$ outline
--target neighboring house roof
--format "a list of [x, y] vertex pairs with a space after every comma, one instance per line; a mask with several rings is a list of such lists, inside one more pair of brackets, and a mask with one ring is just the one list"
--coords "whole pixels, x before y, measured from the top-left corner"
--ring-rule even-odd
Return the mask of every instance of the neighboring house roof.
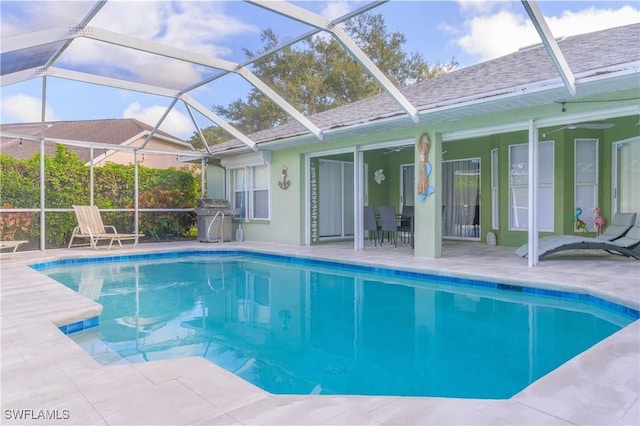
[[[449, 73], [405, 87], [401, 91], [418, 110], [421, 124], [448, 121], [491, 112], [547, 104], [556, 101], [568, 100], [568, 94], [559, 74], [544, 46], [540, 44], [520, 50], [508, 55]], [[640, 23], [566, 38], [558, 41], [559, 46], [577, 80], [578, 94], [580, 96], [638, 87], [638, 74], [640, 66]], [[397, 127], [415, 125], [403, 110], [386, 93], [313, 115], [308, 118], [324, 131], [377, 122], [394, 117], [407, 117], [397, 123]], [[248, 135], [258, 144], [294, 138], [302, 138], [309, 133], [297, 122], [291, 120], [285, 124]], [[617, 86], [587, 85], [588, 79], [631, 70], [634, 75]], [[211, 146], [213, 154], [221, 155], [230, 150], [236, 153], [247, 149], [238, 139]], [[491, 100], [506, 100], [499, 105], [490, 105]], [[475, 104], [476, 108], [464, 111], [461, 107]], [[541, 89], [548, 89], [543, 95]]]
[[[57, 121], [44, 123], [45, 128], [44, 137], [50, 139], [59, 139], [91, 142], [104, 145], [126, 145], [132, 142], [148, 136], [154, 128], [136, 119], [129, 118], [127, 119], [111, 119], [72, 121]], [[12, 156], [16, 158], [29, 158], [40, 150], [39, 144], [22, 140], [18, 138], [11, 138], [1, 137], [0, 142], [0, 149], [3, 154]], [[39, 137], [41, 130], [41, 122], [35, 123], [0, 124], [0, 132], [8, 134], [19, 134], [32, 137]], [[193, 147], [188, 143], [183, 141], [168, 133], [159, 130], [154, 133], [154, 139], [158, 139], [175, 144], [177, 149], [187, 152], [193, 152]], [[78, 154], [82, 160], [86, 162], [90, 161], [90, 148], [68, 145], [68, 149], [72, 150]], [[45, 144], [45, 155], [55, 155], [56, 146], [52, 144]], [[107, 149], [94, 149], [94, 159], [99, 155]]]

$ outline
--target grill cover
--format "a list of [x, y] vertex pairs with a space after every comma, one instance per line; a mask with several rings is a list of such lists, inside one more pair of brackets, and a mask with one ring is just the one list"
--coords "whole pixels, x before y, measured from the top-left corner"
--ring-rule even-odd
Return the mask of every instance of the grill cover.
[[197, 203], [197, 207], [195, 210], [198, 216], [197, 226], [198, 230], [198, 240], [204, 242], [223, 241], [231, 241], [232, 221], [232, 216], [238, 213], [230, 208], [230, 203], [225, 199], [218, 199], [200, 198]]

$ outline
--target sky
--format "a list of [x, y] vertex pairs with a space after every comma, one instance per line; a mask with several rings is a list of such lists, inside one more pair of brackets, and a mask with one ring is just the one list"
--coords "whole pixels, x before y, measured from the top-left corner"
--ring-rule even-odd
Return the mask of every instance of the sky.
[[[260, 39], [260, 29], [272, 28], [284, 38], [292, 38], [308, 31], [310, 27], [243, 2], [192, 1], [109, 1], [89, 25], [146, 39], [232, 62], [242, 63], [246, 58], [242, 50], [259, 51], [263, 45]], [[460, 68], [508, 54], [541, 41], [520, 1], [399, 1], [391, 0], [371, 10], [383, 15], [389, 32], [401, 32], [406, 36], [405, 52], [419, 52], [429, 64], [458, 62]], [[46, 121], [115, 118], [136, 118], [153, 126], [169, 106], [171, 99], [101, 86], [79, 83], [57, 78], [48, 78], [46, 89]], [[131, 78], [140, 82], [181, 89], [218, 73], [177, 61], [155, 58], [147, 54], [132, 54], [120, 48], [79, 38], [60, 58], [57, 67]], [[537, 2], [554, 36], [560, 38], [640, 22], [640, 1], [545, 1]], [[0, 33], [3, 38], [56, 27], [77, 24], [93, 5], [92, 1], [0, 1]], [[41, 116], [42, 78], [0, 87], [0, 124], [40, 121]], [[251, 87], [240, 76], [229, 74], [191, 92], [194, 99], [209, 108], [214, 105], [227, 105], [234, 100], [245, 97]], [[360, 1], [295, 1], [295, 5], [332, 19], [368, 3]], [[160, 128], [180, 138], [188, 139], [195, 129], [187, 111], [179, 102]], [[213, 124], [198, 114], [194, 115], [202, 129]]]

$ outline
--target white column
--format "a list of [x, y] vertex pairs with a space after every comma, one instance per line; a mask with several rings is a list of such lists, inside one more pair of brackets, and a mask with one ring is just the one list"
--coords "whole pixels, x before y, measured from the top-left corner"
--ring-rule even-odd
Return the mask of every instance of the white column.
[[531, 267], [538, 265], [538, 232], [537, 209], [538, 187], [538, 161], [539, 153], [538, 131], [534, 120], [529, 120], [529, 132], [528, 171], [528, 261], [528, 266]]
[[357, 146], [354, 149], [354, 218], [354, 250], [362, 250], [364, 245], [363, 217], [364, 197], [364, 187], [363, 176], [364, 172], [363, 153]]

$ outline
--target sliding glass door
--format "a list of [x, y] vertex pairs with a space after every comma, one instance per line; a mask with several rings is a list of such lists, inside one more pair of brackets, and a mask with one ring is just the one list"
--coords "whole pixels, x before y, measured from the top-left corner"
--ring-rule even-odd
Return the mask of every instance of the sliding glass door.
[[318, 198], [319, 210], [319, 237], [323, 238], [352, 236], [354, 232], [354, 170], [353, 163], [321, 159], [319, 163], [318, 184], [319, 190]]
[[480, 205], [479, 189], [480, 185], [480, 158], [467, 159], [443, 162], [443, 237], [461, 239], [479, 239], [480, 235], [479, 223]]

